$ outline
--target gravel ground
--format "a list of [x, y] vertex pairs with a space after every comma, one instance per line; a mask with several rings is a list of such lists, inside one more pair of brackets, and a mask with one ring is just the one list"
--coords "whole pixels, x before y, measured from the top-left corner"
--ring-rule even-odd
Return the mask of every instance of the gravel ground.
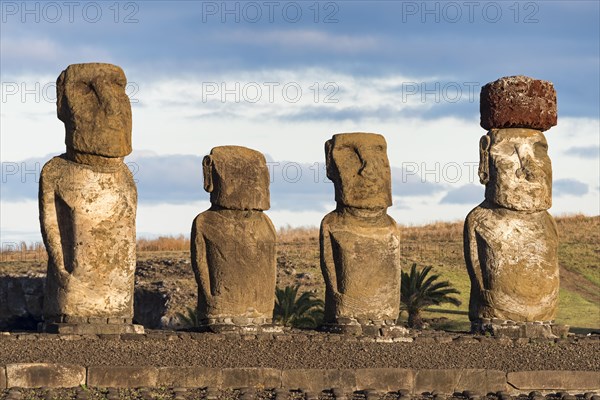
[[300, 391], [250, 390], [219, 390], [168, 388], [117, 389], [113, 388], [103, 389], [85, 388], [63, 389], [41, 389], [15, 389], [0, 391], [0, 400], [126, 400], [504, 400], [600, 400], [600, 396], [592, 392], [571, 394], [566, 392], [556, 393], [544, 396], [539, 392], [532, 392], [528, 395], [511, 396], [503, 392], [484, 394], [466, 391], [452, 394], [424, 393], [420, 395], [412, 395], [402, 392], [373, 392], [367, 393], [363, 391], [351, 392], [343, 392], [325, 391], [318, 393], [305, 393]]
[[386, 343], [361, 341], [343, 338], [339, 335], [321, 334], [307, 335], [283, 335], [269, 338], [252, 336], [238, 336], [228, 337], [213, 334], [175, 335], [158, 335], [154, 338], [136, 334], [121, 338], [75, 338], [79, 340], [66, 340], [49, 335], [41, 339], [35, 335], [15, 336], [0, 336], [0, 364], [44, 362], [51, 363], [68, 363], [86, 366], [101, 365], [128, 366], [192, 366], [215, 367], [267, 367], [283, 369], [315, 368], [319, 369], [334, 368], [338, 369], [375, 368], [379, 367], [436, 369], [451, 368], [482, 368], [506, 371], [543, 370], [577, 370], [600, 371], [600, 339], [573, 338], [555, 341], [549, 340], [525, 342], [480, 338], [481, 342], [469, 337], [449, 338], [443, 343], [433, 338], [418, 338], [412, 343]]

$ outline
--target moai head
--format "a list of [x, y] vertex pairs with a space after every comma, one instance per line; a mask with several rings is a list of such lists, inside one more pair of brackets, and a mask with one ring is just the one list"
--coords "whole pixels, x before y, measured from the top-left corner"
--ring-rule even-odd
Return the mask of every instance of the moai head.
[[339, 206], [367, 209], [385, 209], [392, 205], [391, 190], [391, 173], [386, 151], [387, 147], [386, 141], [382, 135], [370, 133], [345, 133], [335, 135], [325, 143], [325, 148], [327, 172], [327, 177], [333, 181], [335, 189], [335, 199]]
[[486, 185], [485, 197], [488, 201], [505, 208], [522, 211], [541, 211], [551, 207], [552, 175], [551, 163], [547, 151], [548, 145], [543, 132], [556, 124], [556, 93], [551, 83], [522, 76], [501, 78], [484, 86], [481, 91], [481, 126], [490, 131], [480, 139], [480, 156], [479, 175], [481, 183]]
[[204, 188], [210, 195], [211, 204], [227, 209], [238, 210], [266, 210], [270, 209], [269, 174], [264, 155], [257, 151], [239, 146], [220, 146], [212, 149], [210, 155], [205, 156], [203, 160]]
[[132, 126], [132, 117], [130, 101], [125, 91], [127, 81], [123, 71], [120, 67], [110, 64], [98, 63], [72, 64], [61, 73], [57, 81], [57, 110], [58, 118], [64, 122], [66, 130], [65, 142], [68, 150], [77, 153], [95, 155], [110, 158], [124, 157], [132, 152], [131, 138]]

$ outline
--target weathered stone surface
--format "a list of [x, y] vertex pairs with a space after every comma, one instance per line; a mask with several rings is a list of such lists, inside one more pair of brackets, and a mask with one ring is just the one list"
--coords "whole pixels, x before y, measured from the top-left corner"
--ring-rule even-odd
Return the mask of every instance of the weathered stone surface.
[[502, 78], [484, 85], [481, 90], [480, 99], [481, 126], [487, 130], [497, 128], [529, 128], [544, 131], [549, 129], [557, 124], [557, 105], [556, 92], [551, 82], [539, 80], [524, 76], [513, 76]]
[[296, 369], [292, 370], [283, 370], [281, 373], [281, 386], [285, 388], [310, 390], [315, 391], [320, 391], [327, 388], [340, 387], [345, 387], [352, 388], [356, 387], [356, 378], [355, 371], [348, 369], [341, 370], [329, 369], [324, 370], [320, 369]]
[[49, 333], [53, 333], [69, 335], [86, 335], [103, 334], [107, 335], [118, 334], [144, 334], [144, 329], [142, 325], [126, 323], [114, 324], [106, 323], [79, 323], [75, 324], [61, 323], [44, 323], [44, 330]]
[[233, 389], [245, 387], [250, 387], [259, 385], [265, 388], [278, 388], [281, 384], [281, 371], [276, 369], [268, 368], [224, 368], [222, 371], [222, 379], [221, 388], [226, 389]]
[[6, 372], [6, 368], [3, 366], [1, 367], [0, 368], [0, 389], [5, 389], [7, 386]]
[[[479, 174], [481, 182], [486, 185], [485, 200], [466, 217], [464, 229], [464, 255], [471, 282], [470, 310], [468, 315], [475, 325], [482, 325], [482, 319], [497, 319], [521, 322], [554, 321], [557, 309], [559, 288], [558, 237], [556, 225], [551, 215], [546, 211], [552, 205], [552, 172], [546, 139], [540, 129], [547, 129], [548, 116], [553, 114], [553, 126], [556, 122], [556, 96], [550, 83], [523, 77], [510, 77], [493, 82], [482, 88], [482, 126], [491, 129], [480, 141], [480, 157]], [[551, 330], [533, 327], [529, 329], [506, 327], [501, 331], [508, 336], [547, 337]]]
[[506, 389], [506, 372], [496, 370], [474, 369], [469, 369], [465, 370], [461, 370], [461, 373], [453, 392], [468, 390], [484, 394], [492, 392], [502, 391]]
[[[211, 193], [212, 208], [196, 216], [192, 228], [191, 241], [192, 265], [198, 285], [198, 315], [203, 320], [222, 321], [236, 328], [234, 321], [240, 321], [240, 317], [252, 318], [252, 321], [271, 318], [274, 306], [276, 274], [275, 230], [269, 218], [261, 211], [269, 208], [269, 177], [264, 156], [257, 151], [237, 146], [216, 147], [204, 160], [205, 189]], [[219, 322], [220, 330], [224, 323]]]
[[492, 206], [485, 202], [467, 215], [465, 226], [465, 252], [466, 264], [471, 278], [470, 319], [475, 320], [482, 318], [497, 318], [516, 321], [536, 321], [553, 320], [556, 314], [559, 290], [559, 273], [557, 255], [558, 241], [556, 223], [547, 211], [525, 213]]
[[88, 368], [87, 385], [93, 387], [127, 388], [148, 387], [153, 387], [157, 385], [159, 370], [155, 367], [137, 367], [93, 366]]
[[425, 370], [417, 370], [415, 373], [415, 378], [414, 382], [413, 393], [421, 393], [426, 391], [430, 392], [434, 390], [443, 393], [452, 393], [458, 384], [459, 380], [460, 380], [461, 370], [447, 369], [427, 369]]
[[414, 385], [414, 371], [410, 369], [388, 368], [370, 368], [366, 369], [358, 369], [355, 371], [356, 389], [361, 390], [368, 388], [377, 390], [394, 391], [400, 388], [411, 390]]
[[78, 153], [95, 155], [112, 158], [125, 156], [132, 152], [131, 139], [132, 119], [130, 102], [125, 90], [127, 82], [124, 72], [120, 67], [114, 65], [101, 63], [72, 64], [61, 73], [57, 81], [57, 110], [58, 118], [66, 124], [66, 147]]
[[62, 364], [33, 363], [29, 364], [8, 364], [6, 367], [6, 379], [7, 387], [18, 387], [27, 388], [46, 387], [50, 388], [71, 387], [76, 387], [86, 383], [86, 371], [85, 367], [81, 366]]
[[216, 368], [194, 367], [163, 367], [158, 369], [157, 386], [176, 387], [218, 387], [221, 385], [222, 377], [221, 369]]
[[385, 140], [381, 135], [365, 133], [336, 134], [325, 144], [328, 177], [334, 181], [337, 209], [326, 215], [322, 221], [320, 230], [321, 266], [326, 286], [325, 323], [339, 323], [339, 319], [396, 320], [399, 314], [400, 294], [400, 247], [399, 234], [395, 221], [385, 212], [391, 203], [391, 182], [389, 162], [387, 158]]
[[335, 200], [339, 205], [364, 209], [386, 209], [392, 205], [391, 192], [391, 172], [387, 154], [387, 143], [382, 135], [370, 133], [345, 133], [335, 135], [325, 143], [325, 153], [328, 178], [333, 181], [335, 190]]
[[520, 371], [518, 372], [509, 372], [507, 375], [507, 382], [517, 389], [522, 390], [600, 390], [600, 372], [596, 371]]
[[44, 308], [44, 318], [50, 323], [68, 318], [132, 318], [135, 262], [135, 220], [137, 201], [137, 193], [132, 174], [121, 158], [131, 152], [131, 110], [125, 90], [125, 76], [120, 68], [106, 64], [76, 64], [66, 69], [57, 80], [57, 104], [59, 118], [65, 122], [67, 139], [67, 153], [52, 159], [44, 167], [41, 173], [39, 199], [41, 230], [48, 254], [48, 270]]
[[210, 193], [210, 200], [212, 205], [231, 210], [266, 210], [270, 209], [269, 174], [264, 155], [257, 151], [239, 146], [220, 146], [212, 149], [210, 155], [205, 156], [203, 160], [204, 186], [205, 190]]
[[537, 130], [516, 128], [492, 130], [480, 139], [480, 178], [486, 186], [485, 198], [490, 202], [508, 209], [527, 212], [547, 210], [552, 206], [552, 171], [551, 162], [547, 152], [548, 144], [543, 133]]

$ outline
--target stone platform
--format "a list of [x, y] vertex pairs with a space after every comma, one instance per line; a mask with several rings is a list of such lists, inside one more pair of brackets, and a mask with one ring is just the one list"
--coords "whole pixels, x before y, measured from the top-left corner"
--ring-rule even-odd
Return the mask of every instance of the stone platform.
[[[0, 400], [3, 388], [70, 388], [79, 386], [99, 392], [88, 399], [120, 398], [145, 399], [138, 389], [169, 392], [162, 399], [204, 398], [273, 399], [287, 393], [289, 399], [329, 399], [354, 400], [428, 398], [422, 394], [428, 392], [434, 400], [449, 398], [458, 393], [468, 392], [467, 400], [476, 400], [490, 393], [501, 393], [491, 400], [506, 400], [513, 396], [539, 391], [536, 400], [543, 394], [562, 392], [556, 400], [584, 400], [566, 397], [570, 393], [581, 395], [600, 390], [600, 335], [582, 336], [572, 335], [564, 339], [498, 338], [458, 333], [411, 331], [408, 336], [395, 338], [341, 335], [312, 332], [290, 331], [280, 334], [223, 334], [153, 331], [144, 334], [72, 335], [38, 333], [0, 333]], [[118, 388], [114, 397], [105, 388]], [[76, 393], [59, 398], [80, 398]], [[20, 394], [6, 399], [25, 398]], [[18, 393], [16, 389], [3, 393]], [[123, 393], [136, 394], [128, 398]]]

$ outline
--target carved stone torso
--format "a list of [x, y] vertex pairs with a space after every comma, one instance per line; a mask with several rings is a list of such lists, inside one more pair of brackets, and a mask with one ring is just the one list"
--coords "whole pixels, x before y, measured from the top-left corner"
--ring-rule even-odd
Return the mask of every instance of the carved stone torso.
[[558, 242], [557, 228], [553, 218], [547, 211], [542, 211], [529, 213], [494, 207], [484, 202], [469, 213], [465, 223], [465, 259], [472, 283], [470, 307], [470, 319], [493, 318], [526, 322], [531, 321], [550, 321], [555, 319], [559, 292], [559, 269], [557, 256]]
[[137, 193], [132, 176], [126, 165], [120, 162], [111, 167], [92, 167], [73, 162], [57, 156], [44, 165], [40, 185], [40, 216], [44, 240], [49, 253], [47, 291], [45, 299], [45, 316], [64, 315], [131, 318], [133, 314], [133, 303], [132, 299], [136, 261], [135, 245], [136, 241], [135, 224]]
[[198, 215], [194, 221], [192, 231], [192, 264], [199, 288], [198, 297], [198, 308], [200, 316], [204, 318], [219, 318], [236, 316], [272, 318], [276, 278], [276, 233], [271, 221], [262, 211], [232, 210], [221, 209], [219, 210], [208, 210]]
[[342, 317], [373, 320], [397, 319], [399, 313], [400, 291], [400, 242], [396, 224], [390, 216], [384, 215], [373, 220], [363, 219], [334, 211], [326, 216], [322, 222], [321, 233], [322, 258], [321, 265], [326, 282], [327, 295], [330, 299], [326, 313], [327, 319]]

